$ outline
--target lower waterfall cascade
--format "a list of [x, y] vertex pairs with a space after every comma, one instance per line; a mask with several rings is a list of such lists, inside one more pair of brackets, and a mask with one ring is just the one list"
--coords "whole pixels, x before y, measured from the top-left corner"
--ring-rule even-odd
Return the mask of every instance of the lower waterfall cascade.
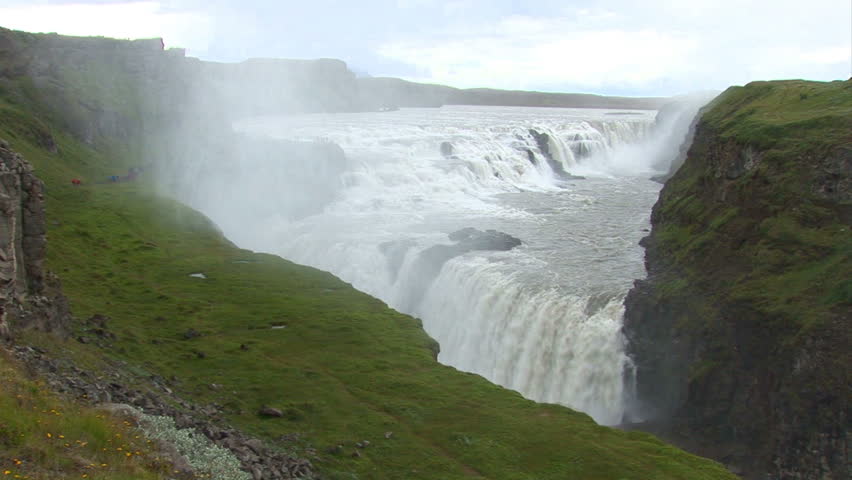
[[[303, 115], [249, 118], [235, 124], [235, 130], [249, 138], [270, 143], [260, 152], [247, 153], [239, 162], [206, 159], [204, 180], [187, 168], [183, 199], [209, 216], [239, 246], [278, 254], [288, 259], [328, 271], [404, 313], [420, 318], [427, 333], [440, 343], [439, 362], [475, 373], [537, 401], [562, 404], [589, 414], [600, 424], [620, 424], [629, 400], [633, 373], [621, 333], [623, 300], [634, 279], [645, 277], [640, 239], [646, 234], [651, 209], [661, 186], [647, 179], [656, 174], [663, 145], [654, 137], [654, 111], [453, 106], [436, 109], [406, 109], [390, 112]], [[502, 232], [521, 241], [519, 246], [507, 249], [454, 250], [448, 234], [465, 228]], [[303, 159], [297, 166], [274, 147], [276, 141], [333, 143], [342, 148], [344, 159]], [[289, 212], [280, 205], [311, 203], [312, 213]], [[444, 256], [426, 255], [435, 245], [446, 245]]]

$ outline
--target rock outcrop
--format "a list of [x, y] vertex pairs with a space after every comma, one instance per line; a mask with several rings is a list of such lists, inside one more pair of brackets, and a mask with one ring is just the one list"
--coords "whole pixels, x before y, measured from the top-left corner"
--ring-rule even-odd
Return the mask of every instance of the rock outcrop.
[[231, 451], [241, 464], [243, 470], [251, 474], [253, 480], [282, 480], [300, 478], [312, 478], [313, 468], [310, 458], [300, 458], [279, 450], [281, 444], [291, 448], [295, 446], [297, 438], [279, 438], [279, 448], [274, 448], [268, 443], [230, 427], [224, 419], [223, 408], [217, 404], [200, 405], [189, 402], [174, 393], [163, 378], [156, 376], [144, 378], [126, 372], [126, 364], [116, 364], [110, 374], [96, 374], [83, 370], [67, 360], [58, 360], [45, 351], [38, 348], [26, 346], [14, 346], [10, 351], [32, 373], [41, 376], [52, 390], [86, 404], [101, 406], [105, 409], [119, 415], [128, 404], [148, 415], [171, 417], [178, 428], [191, 430], [206, 437], [215, 444]]
[[444, 263], [453, 258], [474, 251], [508, 251], [522, 244], [522, 241], [508, 234], [494, 230], [487, 230], [483, 231], [469, 227], [448, 234], [448, 238], [455, 243], [448, 245], [435, 245], [425, 250], [420, 253], [419, 260], [435, 269], [436, 273]]
[[70, 316], [67, 302], [59, 290], [57, 277], [45, 272], [46, 236], [44, 204], [44, 185], [34, 174], [31, 166], [18, 154], [12, 151], [7, 143], [0, 139], [0, 223], [0, 337], [10, 339], [15, 331], [32, 328], [66, 334], [70, 324]]
[[821, 84], [814, 82], [759, 82], [729, 89], [708, 106], [695, 127], [695, 137], [681, 167], [665, 185], [652, 212], [653, 231], [644, 241], [648, 279], [637, 282], [626, 299], [625, 332], [637, 370], [636, 419], [645, 422], [639, 425], [698, 453], [733, 466], [748, 479], [835, 479], [851, 477], [849, 456], [852, 347], [852, 287], [850, 174], [852, 135], [852, 81]]
[[[472, 227], [468, 227], [448, 234], [448, 238], [453, 243], [433, 245], [418, 252], [404, 280], [407, 287], [401, 290], [405, 292], [399, 302], [404, 310], [415, 311], [422, 300], [425, 293], [437, 277], [446, 263], [452, 259], [473, 251], [508, 251], [521, 245], [523, 241], [506, 233], [491, 229], [483, 231]], [[389, 270], [396, 282], [399, 271], [411, 249], [416, 248], [416, 242], [408, 238], [384, 243], [379, 246], [380, 251], [386, 255]]]

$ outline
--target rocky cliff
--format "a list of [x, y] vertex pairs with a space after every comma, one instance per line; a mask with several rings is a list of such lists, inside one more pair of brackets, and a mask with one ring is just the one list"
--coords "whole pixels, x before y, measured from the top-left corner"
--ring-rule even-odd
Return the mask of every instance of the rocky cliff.
[[46, 252], [46, 230], [43, 197], [44, 185], [34, 174], [31, 166], [18, 154], [9, 149], [9, 145], [0, 139], [0, 236], [0, 340], [10, 340], [16, 331], [32, 328], [66, 334], [70, 324], [70, 318], [67, 302], [58, 287], [58, 279], [45, 272], [43, 265]]
[[0, 28], [0, 92], [21, 103], [33, 104], [40, 114], [90, 144], [103, 141], [128, 140], [159, 131], [169, 131], [203, 119], [203, 129], [227, 127], [232, 119], [251, 115], [362, 110], [354, 75], [342, 61], [330, 59], [303, 60], [256, 59], [234, 64], [207, 62], [185, 57], [181, 49], [164, 50], [161, 39], [127, 41], [98, 37], [71, 37], [52, 34], [33, 34]]
[[653, 231], [644, 241], [648, 279], [636, 282], [626, 301], [625, 330], [638, 373], [636, 415], [646, 427], [698, 452], [737, 467], [747, 478], [841, 479], [851, 477], [849, 458], [852, 336], [852, 234], [852, 81], [826, 83], [787, 81], [753, 83], [743, 87], [732, 87], [706, 107], [695, 127], [695, 137], [679, 170], [666, 183], [652, 214]]

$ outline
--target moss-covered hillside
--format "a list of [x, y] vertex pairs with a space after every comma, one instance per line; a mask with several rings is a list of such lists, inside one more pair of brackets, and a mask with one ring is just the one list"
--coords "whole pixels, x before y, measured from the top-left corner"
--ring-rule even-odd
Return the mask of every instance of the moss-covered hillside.
[[849, 403], [851, 394], [852, 233], [852, 81], [824, 83], [799, 81], [761, 82], [730, 88], [705, 108], [684, 165], [666, 184], [652, 214], [653, 231], [645, 241], [649, 280], [637, 283], [627, 302], [627, 330], [639, 369], [639, 394], [646, 407], [643, 414], [672, 421], [668, 433], [705, 443], [698, 451], [741, 466], [754, 478], [797, 472], [807, 478], [844, 478], [848, 472]]
[[19, 365], [4, 352], [0, 351], [0, 473], [0, 478], [33, 480], [65, 478], [85, 478], [95, 480], [158, 480], [173, 474], [173, 467], [151, 441], [147, 440], [127, 422], [116, 419], [104, 411], [79, 406], [50, 392], [43, 382], [30, 380], [23, 375]]
[[[37, 344], [55, 358], [62, 358], [96, 372], [121, 364], [141, 382], [149, 378], [167, 379], [170, 390], [199, 405], [208, 405], [236, 427], [263, 438], [269, 445], [312, 459], [315, 472], [328, 479], [720, 479], [733, 478], [721, 465], [686, 453], [647, 434], [600, 427], [587, 416], [560, 406], [537, 404], [474, 375], [459, 372], [434, 361], [436, 345], [413, 318], [398, 313], [329, 274], [233, 246], [203, 215], [156, 193], [160, 187], [144, 175], [132, 183], [96, 183], [89, 180], [122, 174], [145, 161], [137, 146], [150, 141], [144, 129], [128, 131], [128, 141], [116, 142], [103, 131], [93, 137], [67, 126], [67, 117], [52, 115], [53, 94], [74, 105], [74, 92], [87, 82], [69, 78], [70, 87], [44, 93], [23, 68], [7, 79], [0, 94], [0, 136], [35, 166], [36, 173], [45, 181], [48, 223], [48, 267], [59, 275], [77, 321], [71, 339], [63, 341], [42, 334], [18, 334], [18, 341]], [[108, 95], [95, 114], [85, 116], [84, 123], [95, 121], [105, 111], [121, 111], [116, 102], [141, 98]], [[280, 410], [283, 416], [269, 418], [257, 414], [264, 405]], [[83, 321], [96, 314], [110, 319], [97, 328]], [[14, 460], [0, 450], [0, 469]], [[72, 178], [86, 179], [81, 187], [70, 184]], [[79, 472], [69, 467], [65, 475], [72, 479]]]

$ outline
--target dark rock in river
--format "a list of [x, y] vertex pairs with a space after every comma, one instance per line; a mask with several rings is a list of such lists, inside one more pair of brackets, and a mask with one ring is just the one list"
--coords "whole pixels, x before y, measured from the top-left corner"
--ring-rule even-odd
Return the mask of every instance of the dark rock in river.
[[444, 263], [453, 258], [472, 251], [507, 251], [521, 245], [522, 241], [505, 233], [494, 230], [483, 231], [468, 227], [449, 234], [448, 238], [456, 243], [449, 245], [435, 245], [421, 252], [419, 261], [426, 266], [425, 270], [431, 273], [430, 277], [435, 277]]
[[529, 129], [529, 134], [531, 135], [539, 149], [553, 171], [555, 173], [559, 176], [567, 175], [567, 173], [559, 162], [555, 160], [550, 148], [550, 136], [546, 133], [539, 132], [533, 129]]
[[[533, 129], [529, 129], [529, 133], [535, 141], [539, 149], [554, 173], [559, 178], [564, 180], [583, 179], [586, 177], [572, 175], [565, 170], [559, 160], [554, 157], [550, 147], [551, 137], [546, 133], [539, 132]], [[527, 154], [530, 161], [534, 164], [536, 163], [534, 153], [528, 149]]]
[[521, 244], [520, 240], [505, 233], [494, 230], [481, 231], [471, 227], [468, 227], [448, 234], [448, 238], [453, 241], [460, 242], [456, 245], [464, 247], [466, 251], [477, 250], [495, 250], [502, 251], [509, 250]]
[[[508, 251], [522, 244], [521, 240], [505, 233], [494, 230], [483, 231], [473, 228], [465, 228], [448, 234], [448, 238], [455, 243], [434, 245], [420, 252], [410, 270], [410, 274], [399, 280], [406, 282], [405, 288], [401, 288], [405, 296], [399, 301], [403, 309], [411, 311], [417, 306], [445, 263], [451, 259], [472, 251]], [[405, 255], [396, 252], [405, 251], [414, 244], [405, 241], [384, 243], [381, 247], [391, 262], [394, 255]], [[396, 262], [401, 264], [402, 260], [397, 258]]]

